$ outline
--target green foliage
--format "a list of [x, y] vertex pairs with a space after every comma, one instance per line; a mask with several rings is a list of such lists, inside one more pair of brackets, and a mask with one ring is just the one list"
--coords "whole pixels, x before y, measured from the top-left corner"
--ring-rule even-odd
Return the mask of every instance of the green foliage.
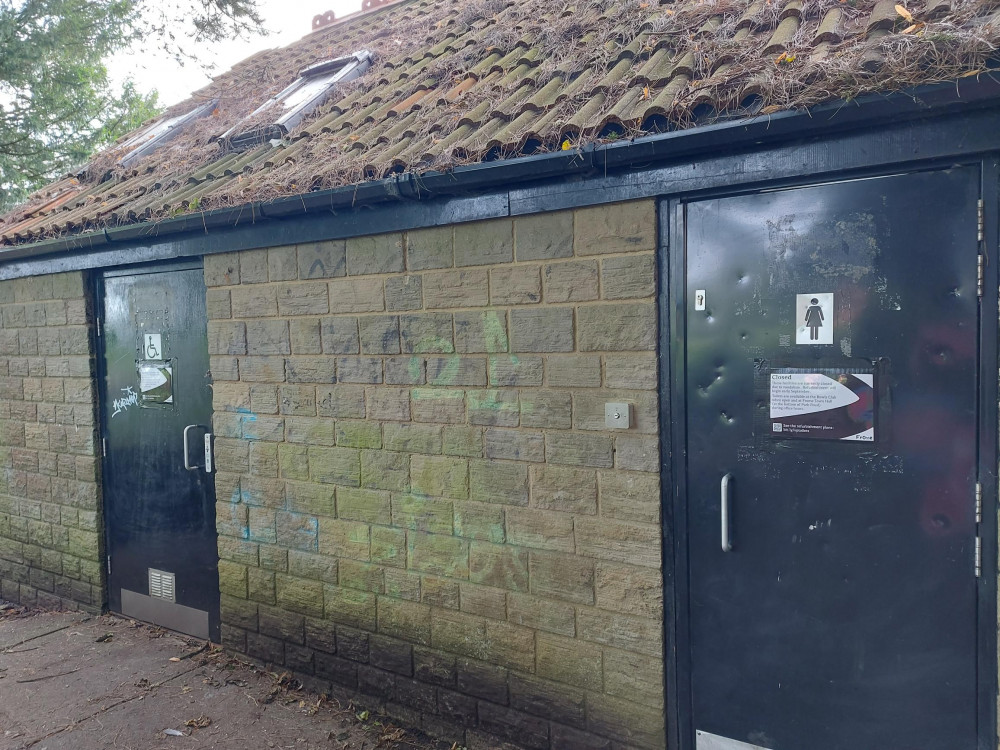
[[142, 94], [129, 82], [117, 89], [110, 82], [105, 62], [111, 54], [140, 42], [147, 48], [153, 44], [173, 55], [195, 60], [197, 55], [183, 45], [190, 42], [192, 51], [200, 44], [258, 31], [263, 23], [256, 10], [256, 0], [0, 0], [0, 210], [8, 209], [25, 198], [32, 189], [84, 163], [94, 151], [130, 131], [158, 112], [156, 94]]

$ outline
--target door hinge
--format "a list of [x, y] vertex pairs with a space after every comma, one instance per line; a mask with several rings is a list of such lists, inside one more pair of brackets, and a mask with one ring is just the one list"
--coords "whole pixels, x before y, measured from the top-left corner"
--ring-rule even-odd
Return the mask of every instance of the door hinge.
[[977, 238], [979, 242], [983, 242], [985, 238], [985, 229], [984, 206], [984, 202], [982, 198], [977, 201]]
[[107, 458], [107, 442], [105, 437], [101, 438], [102, 445], [102, 449], [103, 457]]
[[981, 577], [982, 567], [982, 540], [978, 535], [975, 539], [974, 561], [975, 569], [975, 575], [977, 578]]
[[977, 482], [975, 488], [975, 521], [977, 524], [982, 522], [982, 487], [981, 483]]
[[102, 337], [103, 331], [102, 321], [100, 317], [95, 318], [96, 328], [96, 333], [98, 337]]
[[107, 576], [111, 576], [112, 571], [112, 567], [111, 556], [107, 555], [106, 559], [107, 563]]
[[981, 299], [983, 295], [984, 275], [984, 256], [980, 253], [977, 257], [977, 297]]

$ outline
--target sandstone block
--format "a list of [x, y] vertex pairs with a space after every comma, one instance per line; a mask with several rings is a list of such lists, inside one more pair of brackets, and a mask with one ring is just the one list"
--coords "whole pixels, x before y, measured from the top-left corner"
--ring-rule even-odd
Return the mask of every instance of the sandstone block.
[[569, 552], [573, 552], [575, 547], [574, 540], [573, 517], [567, 514], [522, 508], [508, 508], [506, 514], [506, 527], [508, 543], [536, 549]]
[[545, 460], [545, 440], [542, 433], [532, 431], [492, 428], [485, 431], [485, 451], [487, 458], [536, 462], [541, 462]]
[[385, 304], [383, 282], [379, 277], [360, 279], [355, 278], [347, 279], [337, 279], [329, 281], [329, 309], [332, 314], [345, 313], [378, 312], [384, 310]]
[[454, 228], [449, 226], [426, 229], [415, 230], [408, 233], [406, 250], [407, 258], [407, 269], [412, 270], [424, 270], [451, 267], [454, 263]]
[[393, 312], [419, 309], [423, 306], [422, 275], [407, 275], [405, 276], [395, 276], [385, 280], [386, 309]]
[[386, 597], [379, 597], [378, 606], [378, 632], [383, 634], [402, 639], [410, 643], [422, 645], [428, 645], [431, 640], [431, 609], [428, 605]]
[[597, 489], [596, 472], [592, 470], [581, 470], [548, 465], [531, 467], [531, 506], [541, 509], [593, 515], [597, 513]]
[[321, 319], [320, 332], [322, 351], [327, 354], [358, 354], [360, 350], [360, 341], [358, 325], [358, 318], [350, 316], [338, 316]]
[[564, 211], [519, 217], [514, 222], [516, 241], [516, 255], [518, 261], [570, 257], [572, 253], [573, 225], [573, 211]]
[[469, 581], [507, 590], [524, 592], [528, 591], [528, 551], [511, 546], [475, 541], [470, 544], [470, 570]]
[[362, 487], [404, 492], [409, 491], [410, 486], [409, 477], [409, 456], [404, 453], [381, 450], [363, 450], [361, 454], [361, 483]]
[[454, 510], [452, 501], [441, 498], [437, 498], [404, 494], [393, 495], [392, 506], [392, 525], [399, 528], [430, 533], [451, 535], [453, 531], [453, 514]]
[[654, 350], [656, 346], [657, 326], [655, 302], [644, 302], [642, 303], [625, 303], [606, 305], [585, 305], [578, 308], [577, 315], [577, 339], [580, 351], [627, 351]]
[[440, 456], [413, 455], [411, 459], [410, 477], [411, 481], [411, 491], [416, 494], [462, 499], [467, 498], [469, 493], [468, 462], [460, 458]]
[[279, 285], [276, 290], [279, 315], [286, 316], [321, 315], [327, 314], [329, 310], [328, 286], [324, 282], [311, 282], [289, 283]]
[[424, 306], [428, 309], [462, 307], [484, 307], [489, 304], [489, 285], [488, 274], [485, 269], [451, 269], [429, 272], [423, 275], [422, 286]]
[[493, 220], [456, 225], [455, 230], [454, 249], [456, 266], [486, 265], [511, 262], [513, 258], [513, 221], [509, 219]]
[[563, 638], [553, 635], [539, 633], [536, 640], [537, 656], [536, 675], [542, 678], [589, 690], [601, 691], [603, 682], [602, 673], [603, 661], [601, 649], [576, 639]]
[[506, 314], [501, 310], [491, 310], [463, 311], [454, 313], [455, 347], [457, 351], [465, 353], [491, 353], [508, 352], [508, 339]]
[[409, 566], [418, 571], [455, 578], [469, 578], [469, 541], [449, 536], [411, 532], [407, 537]]
[[351, 238], [346, 241], [347, 270], [350, 276], [402, 272], [404, 268], [403, 235], [399, 234], [383, 234], [371, 236]]
[[601, 468], [609, 468], [613, 465], [612, 444], [611, 438], [601, 435], [594, 435], [575, 433], [554, 433], [546, 433], [545, 442], [545, 448], [547, 459], [550, 463]]
[[332, 240], [321, 242], [300, 244], [296, 246], [297, 255], [298, 275], [299, 279], [321, 279], [346, 276], [346, 252], [344, 240]]
[[453, 353], [455, 350], [453, 332], [453, 320], [451, 315], [446, 313], [422, 313], [418, 314], [400, 316], [400, 332], [402, 349], [403, 353]]
[[571, 637], [575, 636], [575, 611], [572, 605], [521, 593], [509, 592], [507, 596], [507, 618], [512, 623], [534, 629]]
[[278, 312], [276, 292], [275, 288], [270, 286], [242, 286], [231, 289], [231, 300], [233, 316], [239, 318], [252, 318], [276, 316]]
[[547, 303], [578, 302], [597, 300], [599, 296], [599, 268], [596, 261], [574, 261], [546, 264], [543, 270], [544, 298]]
[[662, 548], [661, 531], [658, 526], [625, 523], [602, 518], [586, 517], [578, 517], [576, 524], [577, 550], [579, 554], [612, 561], [628, 563], [651, 568], [659, 568], [661, 564]]
[[490, 270], [490, 303], [494, 305], [520, 305], [537, 303], [541, 301], [541, 283], [540, 266], [511, 266], [494, 268]]
[[538, 386], [542, 385], [543, 371], [543, 358], [536, 356], [510, 356], [499, 355], [488, 358], [489, 384], [494, 387], [511, 387]]
[[[261, 321], [251, 321], [246, 324], [247, 355], [262, 355], [287, 354], [291, 353], [288, 325], [287, 321], [281, 320], [265, 320]], [[226, 352], [216, 352], [221, 354], [225, 353], [232, 354], [237, 352], [230, 351]]]
[[324, 586], [321, 582], [278, 574], [276, 578], [276, 599], [279, 606], [284, 609], [315, 617], [323, 615]]
[[322, 518], [319, 521], [319, 550], [321, 554], [348, 558], [365, 562], [370, 561], [370, 528], [368, 524], [340, 519], [335, 520]]
[[239, 257], [237, 253], [221, 253], [204, 256], [204, 272], [206, 287], [235, 285], [240, 283], [239, 268]]
[[602, 254], [654, 250], [656, 241], [656, 225], [655, 203], [648, 200], [598, 206], [575, 211], [574, 232], [574, 247], [577, 255]]
[[454, 531], [457, 536], [491, 542], [495, 544], [502, 544], [505, 540], [504, 512], [503, 508], [491, 503], [456, 501], [454, 505]]
[[515, 309], [510, 312], [511, 340], [511, 352], [570, 352], [574, 350], [574, 320], [572, 308], [552, 307], [551, 308]]
[[470, 464], [470, 491], [469, 496], [472, 500], [480, 502], [523, 506], [528, 504], [528, 471], [526, 465], [501, 461], [483, 460], [472, 460]]
[[400, 353], [399, 322], [397, 316], [363, 316], [359, 319], [361, 352], [367, 354], [378, 354], [387, 355]]

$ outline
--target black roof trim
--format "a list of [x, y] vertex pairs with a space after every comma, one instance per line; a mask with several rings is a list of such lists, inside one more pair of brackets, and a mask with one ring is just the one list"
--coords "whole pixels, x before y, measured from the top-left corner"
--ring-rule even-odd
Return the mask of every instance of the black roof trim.
[[[786, 112], [595, 146], [465, 166], [450, 172], [415, 175], [407, 173], [365, 183], [259, 203], [180, 216], [157, 223], [145, 223], [0, 249], [0, 279], [9, 276], [3, 266], [21, 261], [92, 252], [101, 245], [168, 243], [177, 246], [184, 241], [183, 235], [204, 234], [298, 216], [334, 213], [406, 199], [420, 201], [450, 196], [471, 196], [513, 189], [548, 180], [580, 178], [588, 174], [655, 168], [661, 165], [773, 147], [777, 143], [807, 140], [879, 125], [897, 124], [958, 111], [974, 111], [1000, 106], [1000, 76], [983, 75], [887, 95], [874, 95], [849, 102], [839, 102], [800, 112]], [[962, 143], [956, 143], [955, 153], [964, 151]], [[676, 192], [664, 185], [663, 193]], [[1000, 138], [994, 146], [1000, 151]]]

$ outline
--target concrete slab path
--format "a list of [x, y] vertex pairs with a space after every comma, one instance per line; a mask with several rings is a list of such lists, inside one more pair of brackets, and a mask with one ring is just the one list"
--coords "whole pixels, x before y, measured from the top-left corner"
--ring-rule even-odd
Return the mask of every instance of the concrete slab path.
[[235, 659], [208, 644], [120, 617], [32, 611], [0, 603], [0, 750], [230, 750], [285, 748], [308, 750], [449, 750], [450, 744], [436, 742], [378, 720], [376, 716], [302, 690], [286, 676], [273, 674]]

